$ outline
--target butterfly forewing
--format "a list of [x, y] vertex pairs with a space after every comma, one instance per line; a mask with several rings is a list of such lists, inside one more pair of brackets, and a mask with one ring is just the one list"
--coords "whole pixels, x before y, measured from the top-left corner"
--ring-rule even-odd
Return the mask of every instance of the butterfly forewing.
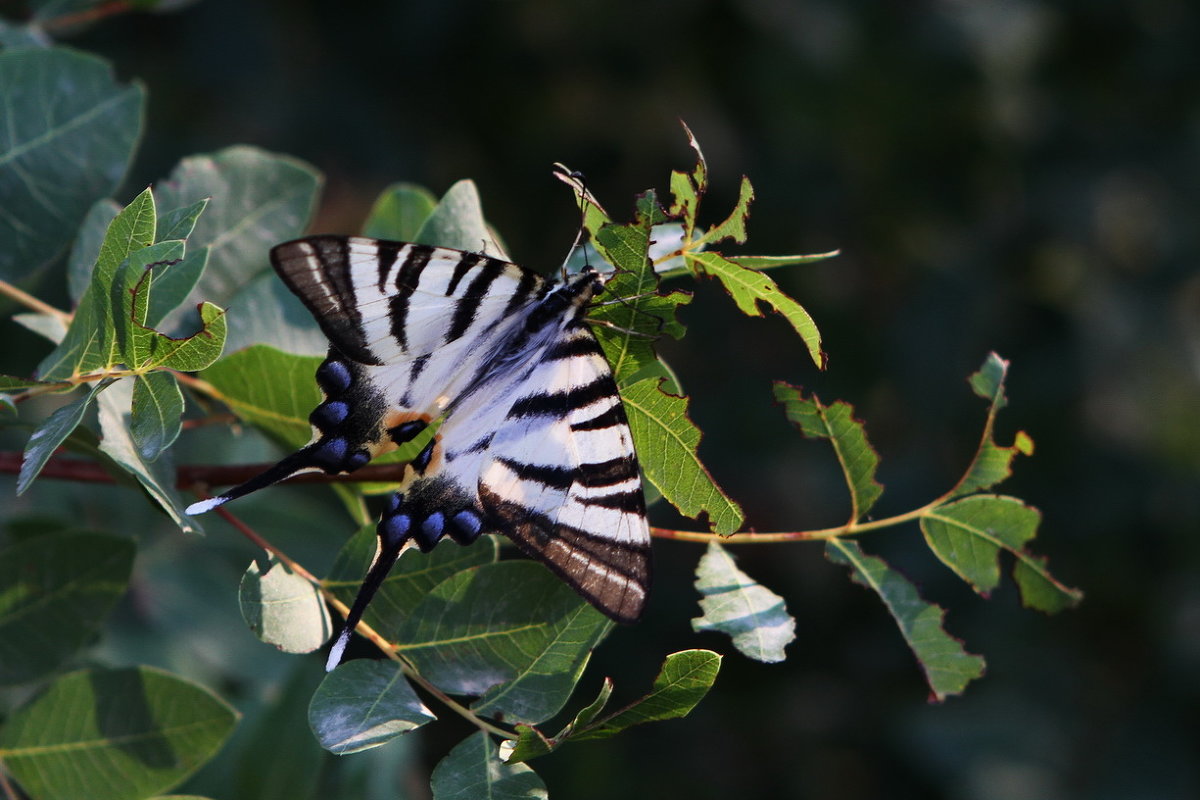
[[188, 509], [197, 513], [305, 469], [349, 471], [414, 436], [434, 421], [441, 422], [435, 438], [405, 469], [401, 491], [389, 502], [379, 526], [380, 551], [330, 659], [338, 661], [350, 631], [407, 540], [429, 549], [446, 535], [466, 544], [485, 532], [501, 532], [548, 566], [601, 611], [619, 621], [634, 621], [642, 613], [650, 581], [649, 535], [636, 456], [624, 410], [610, 368], [583, 316], [585, 306], [600, 285], [594, 274], [577, 275], [557, 286], [521, 267], [476, 253], [360, 237], [316, 236], [281, 244], [272, 251], [272, 262], [284, 282], [303, 301], [331, 341], [330, 355], [317, 374], [325, 399], [312, 416], [314, 441], [258, 478]]

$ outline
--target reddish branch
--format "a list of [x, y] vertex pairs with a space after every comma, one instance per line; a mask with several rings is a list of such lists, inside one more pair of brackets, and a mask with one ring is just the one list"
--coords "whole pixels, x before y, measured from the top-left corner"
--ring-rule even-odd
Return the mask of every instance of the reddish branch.
[[[268, 468], [271, 464], [251, 464], [236, 466], [214, 466], [184, 465], [177, 468], [176, 489], [197, 489], [216, 486], [228, 486], [242, 483]], [[55, 456], [51, 458], [39, 473], [39, 477], [89, 483], [114, 483], [114, 478], [96, 462]], [[364, 466], [350, 475], [326, 475], [319, 473], [308, 473], [290, 478], [287, 483], [395, 482], [402, 478], [404, 463]], [[12, 452], [0, 452], [0, 474], [15, 474], [19, 472], [23, 454]]]

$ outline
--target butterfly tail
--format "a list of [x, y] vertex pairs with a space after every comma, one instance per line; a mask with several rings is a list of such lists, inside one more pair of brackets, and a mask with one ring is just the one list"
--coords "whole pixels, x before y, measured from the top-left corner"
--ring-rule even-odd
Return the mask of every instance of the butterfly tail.
[[379, 547], [376, 555], [362, 583], [342, 629], [331, 648], [326, 665], [326, 672], [331, 671], [340, 663], [351, 636], [371, 601], [410, 540], [411, 517], [401, 511], [402, 495], [393, 495], [388, 508], [378, 526]]
[[322, 446], [325, 441], [319, 441], [293, 453], [263, 472], [241, 484], [234, 487], [219, 495], [189, 505], [184, 512], [189, 515], [200, 515], [228, 502], [272, 485], [300, 473], [324, 469], [328, 459], [323, 458]]

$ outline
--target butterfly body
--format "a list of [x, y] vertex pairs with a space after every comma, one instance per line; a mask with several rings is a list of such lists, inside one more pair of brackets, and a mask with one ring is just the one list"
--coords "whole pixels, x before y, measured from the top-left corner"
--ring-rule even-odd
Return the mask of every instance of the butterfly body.
[[604, 286], [597, 273], [588, 270], [557, 285], [519, 266], [476, 253], [357, 237], [315, 236], [278, 245], [270, 254], [277, 273], [308, 308], [332, 343], [328, 356], [316, 373], [324, 398], [312, 414], [313, 441], [257, 478], [188, 510], [195, 514], [301, 471], [348, 472], [438, 426], [427, 446], [405, 468], [400, 491], [390, 499], [379, 524], [379, 550], [329, 662], [336, 663], [354, 624], [409, 540], [428, 551], [446, 536], [467, 545], [483, 533], [499, 532], [548, 566], [600, 610], [618, 621], [633, 621], [641, 615], [650, 581], [649, 537], [637, 461], [623, 407], [610, 368], [584, 317], [588, 303]]

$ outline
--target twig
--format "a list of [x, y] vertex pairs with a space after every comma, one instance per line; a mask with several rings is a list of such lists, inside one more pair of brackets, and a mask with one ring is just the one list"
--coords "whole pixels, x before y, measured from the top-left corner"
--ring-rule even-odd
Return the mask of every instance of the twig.
[[56, 317], [68, 323], [71, 321], [73, 315], [55, 308], [6, 281], [0, 280], [0, 293], [8, 296], [25, 307], [42, 314]]
[[90, 8], [71, 14], [66, 14], [50, 19], [43, 23], [42, 27], [47, 30], [67, 28], [95, 21], [110, 16], [132, 10], [132, 5], [124, 0], [110, 0], [110, 2], [102, 3]]

